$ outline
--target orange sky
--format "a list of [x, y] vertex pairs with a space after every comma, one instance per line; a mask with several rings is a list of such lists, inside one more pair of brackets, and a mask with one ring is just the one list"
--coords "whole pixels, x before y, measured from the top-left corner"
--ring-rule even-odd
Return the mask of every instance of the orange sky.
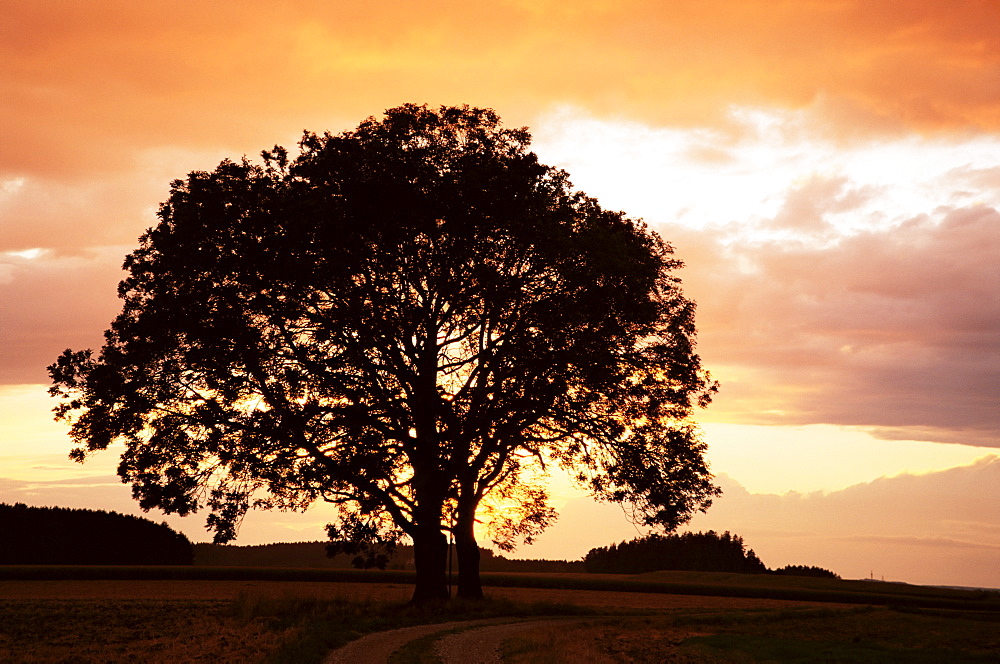
[[[816, 535], [817, 513], [833, 524], [860, 505], [836, 497], [853, 484], [909, 493], [968, 474], [987, 479], [954, 490], [966, 504], [997, 504], [995, 465], [968, 465], [1000, 445], [1000, 3], [966, 1], [772, 1], [401, 3], [0, 1], [0, 326], [0, 499], [52, 504], [58, 499], [123, 509], [120, 487], [104, 486], [112, 463], [79, 469], [60, 459], [69, 445], [46, 416], [44, 367], [64, 348], [95, 346], [119, 307], [114, 295], [120, 265], [175, 177], [297, 138], [302, 129], [340, 131], [401, 102], [460, 103], [494, 107], [510, 125], [530, 125], [541, 160], [567, 169], [577, 185], [611, 207], [642, 217], [678, 247], [688, 291], [699, 304], [700, 351], [724, 389], [704, 417], [714, 468], [732, 488], [701, 525], [740, 532], [770, 565], [821, 564], [822, 551], [843, 550], [829, 564], [845, 575], [866, 575], [880, 554], [901, 579], [1000, 586], [1000, 566], [982, 561], [1000, 559], [1000, 515], [920, 520], [921, 500], [888, 501], [902, 526], [857, 534], [882, 543], [864, 560], [850, 558], [850, 534]], [[322, 537], [315, 524], [288, 526], [276, 515], [248, 525], [242, 541]], [[578, 555], [627, 534], [609, 521], [605, 535], [564, 550], [543, 541], [519, 555]], [[764, 493], [798, 506], [790, 491], [822, 491], [808, 507], [777, 510], [770, 524], [756, 518]], [[928, 550], [911, 542], [934, 542], [946, 560], [966, 561], [919, 577]], [[924, 483], [880, 478], [923, 472]], [[184, 525], [189, 536], [202, 538], [199, 525]]]

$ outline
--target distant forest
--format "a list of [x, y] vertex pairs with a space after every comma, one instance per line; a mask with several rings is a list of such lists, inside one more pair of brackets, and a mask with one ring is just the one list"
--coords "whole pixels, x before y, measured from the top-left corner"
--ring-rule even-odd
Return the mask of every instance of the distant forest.
[[[761, 574], [759, 573], [839, 578], [834, 572], [817, 567], [794, 565], [770, 571], [738, 535], [709, 533], [686, 533], [679, 535], [654, 535], [591, 550], [583, 561], [572, 561], [537, 559], [508, 559], [488, 549], [481, 549], [481, 569], [485, 572], [528, 573], [542, 572], [551, 573], [578, 572], [635, 574], [663, 570], [685, 570]], [[288, 567], [348, 569], [352, 567], [353, 556], [344, 553], [329, 559], [326, 554], [327, 542], [314, 541], [250, 546], [219, 545], [206, 543], [195, 544], [195, 564], [205, 566]], [[397, 546], [386, 569], [414, 569], [413, 551], [411, 546]]]
[[112, 512], [54, 507], [30, 507], [20, 503], [12, 505], [0, 503], [0, 564], [139, 565], [191, 565], [194, 559], [192, 544], [184, 535], [173, 530], [166, 523], [159, 524], [144, 518]]
[[[195, 564], [209, 566], [290, 567], [312, 567], [342, 569], [351, 568], [354, 555], [341, 554], [331, 558], [326, 555], [327, 542], [315, 541], [313, 542], [279, 543], [250, 546], [224, 545], [200, 543], [194, 545]], [[583, 572], [583, 563], [579, 561], [543, 560], [511, 560], [499, 555], [488, 549], [481, 549], [481, 572]], [[412, 546], [401, 545], [395, 548], [386, 569], [414, 569]]]
[[764, 573], [797, 576], [840, 578], [837, 574], [825, 569], [812, 566], [792, 565], [776, 570], [770, 570], [744, 542], [740, 536], [726, 532], [721, 535], [711, 530], [704, 533], [685, 533], [677, 535], [660, 535], [656, 534], [590, 550], [584, 559], [586, 572], [599, 573], [637, 574], [663, 570], [674, 570], [727, 572], [757, 574]]
[[[354, 556], [346, 554], [327, 557], [328, 542], [320, 541], [243, 546], [202, 543], [194, 544], [164, 523], [159, 524], [144, 518], [112, 512], [52, 507], [29, 507], [20, 503], [12, 505], [0, 503], [0, 564], [133, 565], [187, 565], [236, 567], [351, 568]], [[839, 578], [834, 572], [817, 567], [793, 565], [770, 571], [737, 534], [708, 532], [673, 535], [654, 535], [592, 549], [582, 561], [531, 559], [508, 559], [488, 549], [481, 549], [481, 571], [486, 572], [529, 573], [536, 572], [552, 573], [575, 572], [634, 574], [663, 570], [680, 570], [777, 574]], [[399, 570], [414, 568], [412, 546], [397, 546], [386, 567]]]
[[762, 573], [768, 570], [751, 549], [747, 549], [741, 537], [726, 532], [720, 535], [711, 530], [706, 533], [686, 533], [679, 535], [653, 535], [589, 550], [584, 560], [586, 571], [596, 573], [629, 573], [633, 574], [664, 570], [681, 570], [750, 573]]

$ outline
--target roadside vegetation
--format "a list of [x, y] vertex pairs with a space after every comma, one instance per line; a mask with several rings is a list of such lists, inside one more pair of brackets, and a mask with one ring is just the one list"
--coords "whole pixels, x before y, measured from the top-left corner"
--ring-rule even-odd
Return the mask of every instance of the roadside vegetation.
[[506, 641], [503, 648], [504, 663], [551, 661], [554, 653], [562, 653], [570, 661], [592, 661], [596, 656], [624, 662], [908, 662], [995, 662], [1000, 652], [1000, 614], [903, 610], [880, 607], [812, 608], [659, 614], [636, 617], [615, 617], [572, 625], [544, 626]]

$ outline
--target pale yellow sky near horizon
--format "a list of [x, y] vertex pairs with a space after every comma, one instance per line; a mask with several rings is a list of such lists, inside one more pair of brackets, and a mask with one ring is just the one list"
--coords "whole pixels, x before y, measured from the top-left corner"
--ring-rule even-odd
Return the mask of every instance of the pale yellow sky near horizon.
[[[981, 447], [920, 441], [878, 441], [864, 431], [827, 425], [810, 425], [789, 427], [717, 423], [702, 424], [713, 472], [726, 474], [752, 494], [770, 494], [832, 492], [880, 478], [906, 474], [918, 475], [972, 464], [996, 453]], [[112, 449], [97, 454], [83, 464], [70, 461], [67, 456], [72, 444], [65, 424], [52, 420], [51, 409], [54, 402], [46, 393], [46, 385], [0, 388], [0, 466], [2, 477], [31, 483], [87, 477], [114, 469], [120, 450]], [[555, 472], [551, 484], [553, 503], [558, 507], [583, 495]]]

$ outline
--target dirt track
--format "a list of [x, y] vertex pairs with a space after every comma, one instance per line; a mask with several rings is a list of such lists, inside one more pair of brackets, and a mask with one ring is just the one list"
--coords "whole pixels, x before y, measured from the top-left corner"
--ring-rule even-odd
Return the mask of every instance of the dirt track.
[[324, 664], [384, 664], [395, 651], [411, 641], [435, 634], [444, 633], [457, 628], [496, 624], [498, 620], [459, 621], [416, 626], [371, 634], [356, 640], [333, 652], [324, 660]]
[[568, 625], [591, 621], [595, 618], [570, 617], [566, 618], [538, 618], [529, 620], [504, 618], [470, 621], [460, 621], [405, 628], [367, 635], [333, 652], [324, 660], [324, 664], [385, 664], [395, 651], [412, 641], [438, 634], [433, 651], [444, 664], [494, 664], [502, 662], [500, 648], [504, 641], [527, 631], [541, 627]]
[[[564, 628], [591, 621], [594, 619], [570, 618], [557, 618], [514, 622], [481, 627], [446, 635], [435, 643], [435, 653], [444, 664], [502, 664], [501, 647], [506, 640], [540, 628]], [[588, 664], [599, 664], [598, 660], [588, 660]], [[613, 661], [609, 658], [600, 661]]]

